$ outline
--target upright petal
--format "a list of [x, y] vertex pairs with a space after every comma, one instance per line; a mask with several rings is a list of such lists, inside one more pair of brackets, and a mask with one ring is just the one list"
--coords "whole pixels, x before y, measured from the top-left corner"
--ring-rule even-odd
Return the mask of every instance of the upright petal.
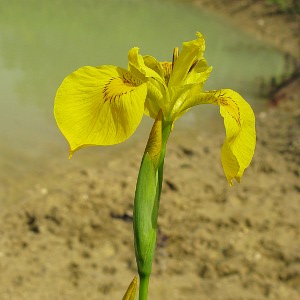
[[139, 54], [139, 50], [136, 46], [129, 51], [128, 56], [129, 63], [128, 67], [131, 73], [136, 74], [140, 77], [144, 77], [147, 81], [148, 88], [147, 89], [148, 92], [145, 104], [145, 114], [155, 119], [160, 109], [164, 110], [165, 102], [168, 102], [169, 98], [168, 91], [164, 78], [164, 73], [163, 69], [161, 65], [154, 57], [150, 56], [143, 56]]
[[229, 89], [221, 89], [223, 90], [212, 91], [201, 93], [187, 99], [181, 106], [179, 110], [182, 113], [193, 106], [201, 104], [215, 104], [220, 106], [220, 113], [224, 119], [224, 124], [226, 132], [226, 139], [223, 146], [221, 155], [224, 172], [231, 186], [233, 177], [239, 181], [245, 170], [249, 165], [253, 156], [256, 143], [255, 118], [254, 114], [249, 104], [237, 93]]
[[209, 77], [212, 70], [212, 67], [208, 67], [207, 63], [205, 59], [206, 58], [201, 58], [197, 63], [192, 69], [190, 69], [189, 73], [186, 79], [186, 83], [194, 83], [201, 84], [202, 86], [202, 88], [204, 84]]
[[199, 59], [201, 59], [205, 49], [205, 41], [201, 33], [197, 32], [197, 39], [188, 42], [184, 42], [182, 50], [174, 64], [174, 68], [169, 80], [169, 86], [180, 85], [185, 81], [187, 76], [191, 69], [197, 65]]
[[54, 111], [57, 124], [60, 129], [70, 144], [70, 154], [82, 147], [96, 145], [111, 145], [119, 143], [129, 138], [136, 129], [142, 118], [144, 110], [144, 103], [147, 92], [147, 88], [146, 83], [135, 77], [127, 70], [114, 66], [109, 66], [91, 67], [87, 66], [79, 69], [65, 78], [58, 90], [56, 95]]

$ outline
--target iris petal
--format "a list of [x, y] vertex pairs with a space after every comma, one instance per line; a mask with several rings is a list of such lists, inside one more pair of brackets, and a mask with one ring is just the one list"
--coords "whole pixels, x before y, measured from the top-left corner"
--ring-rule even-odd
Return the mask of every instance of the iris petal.
[[226, 132], [226, 139], [223, 146], [221, 155], [224, 172], [230, 185], [232, 185], [232, 179], [234, 178], [240, 181], [245, 169], [249, 166], [253, 156], [256, 143], [255, 120], [254, 114], [249, 104], [237, 93], [229, 89], [222, 89], [222, 90], [203, 92], [186, 99], [178, 110], [180, 114], [193, 106], [201, 104], [215, 104], [220, 106], [220, 113], [224, 119], [224, 124]]
[[162, 77], [163, 77], [163, 70], [159, 61], [156, 60], [153, 56], [147, 55], [142, 57], [146, 66], [154, 71]]
[[147, 97], [145, 103], [145, 109], [144, 113], [148, 116], [153, 117], [151, 118], [156, 119], [156, 117], [161, 109], [163, 109], [164, 105], [163, 105], [165, 97], [164, 98], [161, 92], [161, 91], [157, 85], [154, 80], [149, 80], [147, 83]]
[[201, 59], [205, 49], [205, 41], [201, 33], [197, 32], [198, 39], [187, 42], [184, 42], [182, 50], [178, 57], [178, 58], [174, 64], [174, 68], [169, 81], [169, 86], [179, 85], [185, 82], [186, 78], [192, 67], [196, 65], [199, 59]]
[[146, 83], [135, 77], [127, 70], [114, 66], [91, 67], [87, 66], [79, 69], [65, 78], [58, 90], [56, 95], [54, 111], [57, 124], [69, 143], [71, 154], [80, 148], [93, 145], [111, 145], [119, 143], [129, 138], [136, 129], [142, 118], [144, 110], [144, 103], [147, 92], [147, 88]]
[[154, 70], [149, 67], [145, 64], [143, 56], [139, 54], [139, 48], [135, 47], [131, 49], [130, 48], [128, 55], [129, 66], [129, 70], [134, 74], [138, 72], [147, 78], [152, 78], [157, 80], [158, 81], [165, 87], [164, 81], [160, 74], [155, 71], [157, 70]]

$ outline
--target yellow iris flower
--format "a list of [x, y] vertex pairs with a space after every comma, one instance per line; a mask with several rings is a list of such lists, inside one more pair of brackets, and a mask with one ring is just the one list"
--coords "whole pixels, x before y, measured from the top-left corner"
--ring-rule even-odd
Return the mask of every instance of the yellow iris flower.
[[255, 116], [249, 104], [235, 91], [227, 89], [208, 91], [203, 91], [203, 85], [208, 78], [212, 69], [207, 63], [203, 55], [205, 48], [205, 41], [201, 34], [197, 32], [197, 38], [193, 41], [184, 42], [180, 54], [177, 47], [173, 52], [173, 62], [159, 62], [153, 56], [140, 56], [138, 47], [132, 48], [128, 54], [128, 70], [112, 65], [106, 65], [95, 67], [87, 66], [80, 68], [65, 78], [58, 90], [56, 95], [54, 112], [57, 124], [69, 143], [71, 156], [76, 150], [86, 146], [99, 145], [111, 145], [123, 142], [131, 136], [139, 125], [144, 114], [156, 119], [161, 110], [164, 121], [174, 122], [192, 107], [199, 104], [215, 104], [220, 106], [220, 113], [224, 120], [226, 136], [221, 153], [222, 164], [227, 180], [231, 185], [233, 177], [239, 181], [244, 171], [249, 165], [253, 156], [256, 141], [255, 122]]

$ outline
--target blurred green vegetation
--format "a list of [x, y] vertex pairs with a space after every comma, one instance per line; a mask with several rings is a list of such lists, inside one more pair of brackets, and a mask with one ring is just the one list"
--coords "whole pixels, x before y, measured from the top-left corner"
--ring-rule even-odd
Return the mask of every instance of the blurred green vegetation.
[[300, 5], [299, 0], [266, 0], [267, 3], [270, 4], [276, 5], [278, 9], [278, 12], [283, 13], [300, 13]]

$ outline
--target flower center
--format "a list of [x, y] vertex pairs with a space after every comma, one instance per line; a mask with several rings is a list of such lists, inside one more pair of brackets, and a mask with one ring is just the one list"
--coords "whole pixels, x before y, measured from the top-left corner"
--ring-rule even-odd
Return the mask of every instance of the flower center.
[[161, 65], [163, 70], [163, 74], [166, 85], [168, 85], [168, 84], [172, 70], [172, 63], [170, 62], [161, 62]]
[[163, 74], [166, 85], [168, 85], [169, 80], [176, 61], [179, 55], [179, 50], [177, 46], [175, 49], [174, 47], [172, 63], [170, 62], [162, 62], [160, 63], [163, 70]]

